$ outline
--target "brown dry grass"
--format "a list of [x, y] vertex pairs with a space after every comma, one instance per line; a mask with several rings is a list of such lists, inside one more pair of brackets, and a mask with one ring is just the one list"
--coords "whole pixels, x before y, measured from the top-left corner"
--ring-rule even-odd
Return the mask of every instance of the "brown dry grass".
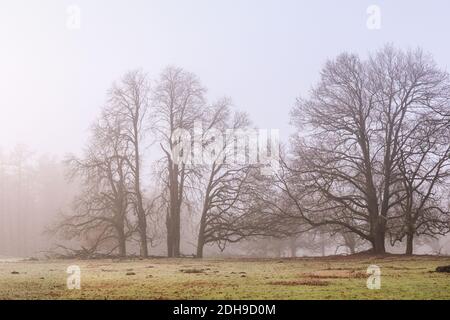
[[365, 272], [359, 271], [352, 269], [330, 270], [326, 269], [328, 270], [321, 270], [310, 273], [304, 273], [299, 275], [299, 277], [301, 277], [313, 279], [358, 279], [367, 278], [368, 276]]
[[292, 286], [328, 286], [329, 282], [310, 278], [310, 279], [297, 280], [285, 281], [272, 281], [267, 284], [273, 285]]
[[[384, 256], [333, 257], [284, 259], [178, 259], [114, 260], [72, 260], [0, 262], [0, 299], [450, 299], [450, 274], [435, 272], [437, 266], [450, 265], [450, 257], [410, 256]], [[368, 276], [366, 271], [369, 265], [378, 265], [382, 271], [381, 290], [369, 290], [366, 283]], [[66, 283], [68, 275], [66, 270], [69, 265], [78, 265], [81, 270], [81, 290], [68, 290]], [[184, 272], [180, 270], [198, 270], [203, 272]], [[127, 276], [129, 272], [136, 274]]]

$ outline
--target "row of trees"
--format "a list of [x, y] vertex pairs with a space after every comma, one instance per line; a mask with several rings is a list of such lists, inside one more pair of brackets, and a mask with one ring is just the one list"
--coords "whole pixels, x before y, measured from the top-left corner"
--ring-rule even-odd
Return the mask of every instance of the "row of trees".
[[[160, 223], [163, 213], [166, 227], [167, 253], [168, 257], [179, 257], [181, 253], [181, 232], [182, 212], [199, 210], [200, 218], [196, 255], [201, 258], [205, 244], [216, 243], [223, 248], [226, 243], [235, 242], [250, 235], [261, 233], [261, 220], [251, 219], [257, 214], [252, 195], [258, 186], [254, 181], [257, 174], [257, 166], [221, 161], [236, 150], [227, 148], [212, 150], [208, 155], [208, 160], [195, 165], [174, 159], [187, 151], [182, 149], [180, 137], [175, 133], [181, 129], [193, 132], [195, 122], [206, 130], [244, 129], [250, 126], [248, 118], [244, 113], [232, 112], [229, 99], [224, 98], [212, 104], [207, 104], [205, 96], [206, 90], [200, 83], [196, 76], [179, 68], [170, 67], [163, 71], [158, 81], [151, 84], [146, 74], [141, 71], [131, 71], [110, 89], [106, 105], [92, 128], [90, 141], [82, 157], [72, 156], [67, 160], [71, 179], [80, 181], [84, 189], [74, 202], [74, 211], [64, 216], [54, 229], [67, 239], [80, 239], [84, 242], [83, 254], [92, 254], [100, 250], [108, 254], [113, 253], [123, 256], [127, 255], [126, 245], [128, 240], [139, 243], [141, 257], [148, 257], [148, 247], [156, 235], [161, 234]], [[152, 190], [145, 194], [142, 185], [143, 176], [142, 171], [143, 155], [163, 154], [155, 163], [152, 172]], [[214, 137], [209, 138], [200, 133], [200, 146], [203, 150], [211, 144]], [[148, 152], [150, 143], [154, 147]]]
[[292, 120], [298, 131], [298, 136], [293, 140], [291, 157], [284, 162], [284, 170], [279, 174], [277, 183], [292, 207], [288, 214], [299, 217], [313, 226], [326, 226], [353, 233], [371, 243], [374, 253], [385, 253], [385, 240], [389, 234], [392, 245], [406, 237], [408, 255], [413, 252], [413, 240], [415, 235], [443, 235], [449, 232], [450, 117], [450, 86], [449, 75], [437, 67], [431, 58], [419, 50], [403, 52], [388, 46], [366, 60], [361, 60], [357, 55], [343, 54], [333, 61], [328, 62], [322, 71], [320, 80], [307, 99], [299, 99], [292, 113]]
[[[418, 49], [404, 52], [388, 46], [365, 60], [350, 54], [342, 54], [324, 66], [319, 83], [312, 89], [308, 98], [299, 98], [292, 112], [292, 123], [297, 130], [288, 147], [281, 148], [278, 167], [272, 167], [271, 175], [262, 175], [261, 141], [258, 145], [260, 162], [248, 161], [253, 140], [242, 146], [225, 133], [228, 129], [250, 132], [253, 127], [247, 115], [240, 112], [233, 112], [230, 100], [225, 97], [211, 104], [206, 100], [206, 90], [195, 75], [179, 68], [171, 67], [165, 69], [157, 80], [152, 81], [141, 70], [128, 73], [108, 91], [107, 103], [92, 128], [91, 139], [82, 157], [71, 156], [67, 161], [72, 178], [81, 182], [83, 189], [74, 203], [74, 210], [63, 217], [56, 229], [65, 236], [82, 240], [88, 252], [102, 251], [123, 256], [127, 255], [127, 243], [138, 242], [141, 257], [147, 257], [149, 244], [164, 233], [169, 257], [181, 256], [182, 224], [192, 214], [198, 218], [197, 257], [202, 257], [205, 244], [217, 244], [222, 250], [227, 243], [237, 242], [250, 237], [288, 237], [296, 240], [300, 234], [336, 234], [354, 250], [361, 242], [370, 244], [374, 253], [384, 253], [387, 239], [393, 245], [406, 239], [407, 253], [412, 254], [414, 237], [443, 235], [449, 232], [450, 118], [450, 76], [437, 67], [431, 58]], [[199, 147], [206, 152], [200, 162], [178, 161], [189, 158]], [[186, 145], [180, 130], [191, 133], [195, 141]], [[146, 163], [151, 164], [152, 174], [143, 174]], [[243, 154], [245, 161], [224, 161]], [[165, 223], [165, 232], [160, 229], [162, 219]], [[218, 136], [223, 143], [217, 147]], [[214, 129], [215, 135], [205, 133]], [[197, 132], [198, 123], [203, 130]], [[143, 184], [151, 188], [144, 191]]]

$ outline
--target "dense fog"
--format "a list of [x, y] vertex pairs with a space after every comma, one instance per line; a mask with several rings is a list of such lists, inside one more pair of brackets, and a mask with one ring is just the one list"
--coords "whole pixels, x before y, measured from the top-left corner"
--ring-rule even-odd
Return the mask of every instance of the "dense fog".
[[[383, 4], [387, 20], [381, 20], [381, 8], [354, 1], [348, 8], [336, 3], [287, 1], [281, 6], [274, 1], [235, 3], [144, 1], [131, 6], [123, 1], [79, 1], [71, 6], [63, 1], [46, 0], [47, 7], [28, 1], [3, 1], [0, 5], [0, 194], [0, 257], [86, 258], [151, 256], [194, 257], [240, 256], [281, 257], [357, 254], [362, 252], [449, 255], [450, 251], [450, 76], [448, 72], [450, 48], [436, 32], [425, 32], [419, 24], [410, 25], [409, 15], [423, 14], [421, 5]], [[447, 4], [441, 4], [422, 20], [433, 31], [434, 23], [446, 20]]]
[[[0, 256], [4, 259], [22, 257], [51, 257], [59, 244], [63, 243], [68, 246], [77, 246], [76, 242], [68, 243], [56, 237], [49, 231], [58, 219], [62, 212], [70, 210], [71, 203], [79, 187], [75, 182], [68, 182], [64, 163], [60, 157], [40, 154], [26, 146], [20, 145], [7, 152], [2, 150], [0, 160]], [[247, 240], [239, 244], [231, 244], [223, 252], [212, 246], [205, 249], [206, 254], [210, 257], [227, 256], [270, 257], [316, 256], [350, 253], [348, 249], [344, 247], [344, 241], [338, 237], [332, 238], [319, 234], [309, 236], [281, 239], [271, 238]], [[450, 238], [448, 237], [428, 238], [416, 243], [416, 252], [420, 254], [450, 254]], [[196, 250], [194, 233], [198, 224], [198, 216], [193, 215], [186, 218], [184, 236], [189, 239], [183, 247], [183, 251], [187, 254], [194, 254]], [[162, 231], [154, 241], [153, 246], [150, 250], [151, 255], [165, 255], [164, 231]], [[400, 245], [394, 248], [389, 251], [401, 253], [405, 247]], [[159, 227], [163, 230], [165, 225], [159, 221]], [[133, 253], [139, 253], [136, 245]]]

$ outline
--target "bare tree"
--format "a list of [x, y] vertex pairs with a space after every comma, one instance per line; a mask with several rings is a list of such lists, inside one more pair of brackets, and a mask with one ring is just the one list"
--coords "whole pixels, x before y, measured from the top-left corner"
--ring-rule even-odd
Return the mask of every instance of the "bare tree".
[[281, 185], [297, 208], [297, 212], [303, 219], [316, 226], [328, 224], [342, 227], [370, 242], [375, 253], [384, 253], [388, 222], [401, 202], [403, 189], [398, 186], [402, 176], [399, 166], [401, 151], [415, 129], [411, 124], [418, 114], [448, 107], [449, 87], [448, 75], [437, 68], [431, 59], [419, 50], [403, 52], [388, 46], [364, 62], [357, 55], [343, 54], [333, 61], [329, 61], [321, 72], [321, 81], [312, 91], [309, 99], [299, 99], [292, 113], [293, 122], [299, 130], [293, 144], [294, 161], [285, 167], [288, 179], [282, 179]]
[[180, 68], [172, 67], [168, 67], [162, 73], [153, 91], [152, 100], [155, 129], [160, 139], [160, 144], [161, 148], [164, 153], [164, 171], [161, 175], [161, 179], [167, 189], [168, 197], [168, 206], [166, 223], [167, 227], [167, 248], [169, 257], [178, 257], [180, 254], [180, 226], [181, 211], [186, 191], [185, 189], [189, 179], [190, 172], [184, 162], [180, 163], [174, 159], [173, 151], [180, 145], [179, 137], [175, 134], [181, 130], [191, 131], [194, 127], [194, 123], [197, 119], [201, 119], [203, 109], [205, 105], [205, 100], [204, 95], [206, 91], [195, 75]]
[[120, 135], [123, 140], [130, 145], [126, 159], [128, 165], [132, 175], [133, 193], [133, 199], [132, 203], [137, 217], [139, 240], [140, 238], [140, 253], [141, 257], [148, 257], [148, 251], [147, 217], [143, 197], [141, 183], [142, 152], [143, 142], [148, 129], [146, 126], [149, 122], [147, 118], [147, 113], [149, 108], [150, 90], [150, 86], [146, 74], [139, 70], [135, 70], [127, 73], [118, 84], [114, 84], [109, 93], [109, 100], [110, 108], [108, 108], [106, 116], [120, 121], [121, 129]]
[[413, 254], [413, 241], [415, 236], [425, 235], [430, 237], [447, 234], [450, 230], [450, 216], [448, 198], [449, 191], [450, 161], [450, 127], [446, 120], [433, 112], [420, 118], [415, 121], [416, 130], [411, 136], [408, 142], [402, 147], [399, 167], [402, 177], [401, 185], [403, 192], [401, 196], [402, 200], [398, 209], [397, 219], [393, 219], [391, 230], [393, 242], [401, 241], [406, 235], [406, 254]]
[[[245, 159], [235, 161], [235, 152], [239, 152], [241, 156], [245, 156], [246, 148], [236, 148], [234, 133], [240, 131], [251, 133], [250, 122], [246, 114], [231, 112], [228, 99], [223, 99], [213, 107], [205, 113], [204, 122], [205, 134], [199, 139], [202, 146], [206, 151], [203, 155], [203, 162], [200, 166], [199, 191], [201, 195], [201, 212], [197, 243], [196, 258], [202, 258], [204, 246], [210, 243], [216, 243], [222, 251], [227, 243], [239, 241], [247, 237], [260, 233], [258, 220], [248, 218], [254, 215], [251, 205], [252, 201], [251, 194], [256, 188], [257, 180], [252, 177], [257, 169], [256, 165], [248, 163]], [[236, 138], [247, 139], [246, 135]]]
[[74, 211], [64, 217], [56, 226], [54, 230], [66, 239], [77, 238], [89, 246], [85, 251], [93, 254], [101, 250], [106, 251], [107, 254], [117, 252], [119, 256], [126, 256], [126, 240], [131, 234], [132, 228], [127, 218], [127, 214], [129, 207], [129, 200], [130, 188], [132, 180], [127, 158], [128, 144], [120, 133], [122, 129], [120, 121], [113, 121], [103, 112], [103, 116], [93, 128], [93, 135], [82, 159], [72, 156], [67, 161], [70, 168], [70, 178], [79, 180], [83, 187], [81, 194], [74, 200]]

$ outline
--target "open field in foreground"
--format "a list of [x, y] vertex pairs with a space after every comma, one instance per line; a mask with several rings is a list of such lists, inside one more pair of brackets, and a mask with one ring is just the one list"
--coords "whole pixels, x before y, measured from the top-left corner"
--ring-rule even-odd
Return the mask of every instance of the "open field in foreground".
[[[345, 257], [281, 259], [229, 259], [225, 260], [165, 259], [131, 260], [121, 261], [110, 260], [76, 261], [70, 260], [50, 261], [0, 262], [0, 299], [450, 299], [450, 274], [433, 272], [438, 265], [450, 265], [450, 257], [428, 257], [424, 256], [406, 257], [396, 256], [374, 257], [354, 257]], [[367, 276], [366, 271], [368, 266], [374, 264], [382, 268], [381, 290], [369, 290], [366, 286]], [[65, 271], [69, 265], [78, 265], [81, 269], [81, 290], [68, 290], [66, 283], [68, 275]]]

